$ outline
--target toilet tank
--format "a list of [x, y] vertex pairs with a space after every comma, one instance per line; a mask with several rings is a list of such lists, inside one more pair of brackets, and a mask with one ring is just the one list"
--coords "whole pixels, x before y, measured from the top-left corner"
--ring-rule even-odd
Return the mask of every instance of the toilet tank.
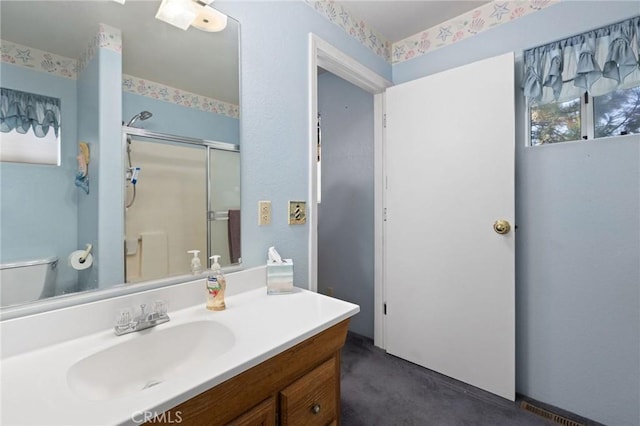
[[55, 285], [58, 257], [50, 257], [41, 259], [0, 264], [0, 306], [2, 307], [34, 301], [40, 299], [43, 294], [50, 294]]

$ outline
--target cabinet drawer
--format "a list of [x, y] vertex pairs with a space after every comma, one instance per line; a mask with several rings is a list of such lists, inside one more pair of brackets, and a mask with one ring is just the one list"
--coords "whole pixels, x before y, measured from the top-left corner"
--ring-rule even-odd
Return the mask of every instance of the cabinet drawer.
[[282, 425], [288, 425], [323, 426], [335, 422], [337, 413], [337, 360], [333, 357], [290, 385], [280, 392], [280, 416]]
[[275, 397], [271, 397], [242, 415], [231, 422], [226, 425], [228, 426], [275, 426], [276, 410]]

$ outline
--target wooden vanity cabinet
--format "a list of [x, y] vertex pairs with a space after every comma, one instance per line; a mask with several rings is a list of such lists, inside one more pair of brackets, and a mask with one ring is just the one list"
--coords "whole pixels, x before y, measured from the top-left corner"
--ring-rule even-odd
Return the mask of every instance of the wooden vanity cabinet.
[[180, 418], [182, 424], [197, 426], [229, 425], [240, 426], [260, 426], [283, 425], [293, 426], [338, 425], [340, 417], [340, 350], [345, 342], [348, 326], [347, 319], [248, 370], [186, 401], [153, 420], [148, 424], [163, 424], [163, 419], [173, 419]]
[[284, 389], [280, 393], [280, 425], [286, 425], [323, 426], [337, 422], [338, 402], [336, 392], [337, 382], [336, 373], [336, 358], [332, 357], [319, 366]]

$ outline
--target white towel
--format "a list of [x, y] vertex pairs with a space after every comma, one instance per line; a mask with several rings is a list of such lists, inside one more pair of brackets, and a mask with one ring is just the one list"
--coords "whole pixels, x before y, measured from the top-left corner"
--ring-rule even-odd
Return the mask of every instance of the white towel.
[[140, 278], [144, 280], [163, 278], [168, 275], [168, 252], [167, 237], [164, 231], [141, 232], [141, 253]]

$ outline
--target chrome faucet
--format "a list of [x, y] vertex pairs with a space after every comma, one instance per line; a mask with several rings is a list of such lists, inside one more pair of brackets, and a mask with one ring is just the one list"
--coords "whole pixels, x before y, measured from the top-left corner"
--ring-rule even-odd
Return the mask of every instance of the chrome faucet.
[[170, 319], [167, 313], [167, 304], [163, 301], [155, 301], [154, 311], [149, 313], [145, 312], [146, 304], [140, 304], [140, 314], [132, 319], [131, 318], [131, 309], [125, 309], [121, 310], [117, 319], [114, 329], [116, 335], [118, 336], [150, 328], [169, 321]]

